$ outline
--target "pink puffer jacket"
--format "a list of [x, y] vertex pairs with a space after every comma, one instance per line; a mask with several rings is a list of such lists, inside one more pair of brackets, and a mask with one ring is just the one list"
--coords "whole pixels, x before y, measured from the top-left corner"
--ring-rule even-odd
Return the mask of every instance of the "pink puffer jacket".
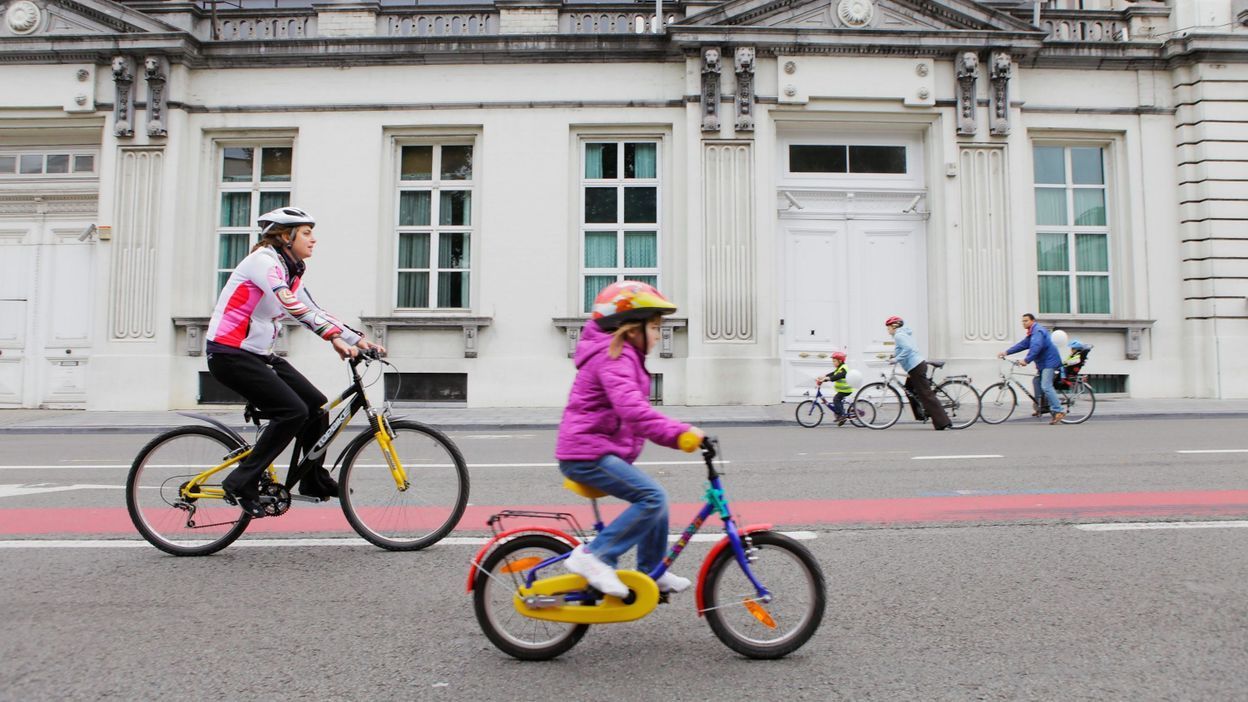
[[573, 359], [578, 369], [559, 429], [555, 456], [560, 460], [595, 460], [610, 453], [632, 464], [641, 452], [645, 439], [676, 449], [678, 436], [691, 426], [666, 417], [649, 405], [650, 381], [642, 354], [630, 344], [625, 343], [619, 358], [611, 359], [608, 353], [612, 336], [604, 332], [591, 319], [584, 327]]

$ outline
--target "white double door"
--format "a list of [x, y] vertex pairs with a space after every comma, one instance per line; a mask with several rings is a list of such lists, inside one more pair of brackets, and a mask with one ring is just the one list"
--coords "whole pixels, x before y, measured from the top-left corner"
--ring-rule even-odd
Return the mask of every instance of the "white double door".
[[92, 312], [94, 305], [94, 243], [78, 240], [91, 221], [42, 217], [31, 220], [0, 220], [0, 407], [84, 407], [86, 400], [86, 367], [91, 351]]
[[816, 219], [780, 220], [784, 246], [784, 304], [780, 354], [782, 362], [783, 400], [792, 401], [813, 393], [813, 379], [832, 370], [830, 354], [837, 349], [848, 352], [850, 367], [861, 370], [866, 378], [874, 377], [887, 365], [883, 359], [893, 352], [893, 343], [882, 322], [896, 314], [913, 326], [921, 346], [925, 346], [927, 307], [925, 235], [926, 223], [921, 219], [849, 219], [829, 217]]

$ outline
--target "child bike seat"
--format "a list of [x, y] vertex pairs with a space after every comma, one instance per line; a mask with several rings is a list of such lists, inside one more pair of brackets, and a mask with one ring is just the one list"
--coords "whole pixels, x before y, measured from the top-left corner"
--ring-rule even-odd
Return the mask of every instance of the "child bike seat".
[[588, 499], [595, 499], [607, 496], [608, 494], [596, 488], [576, 482], [570, 479], [565, 477], [563, 484], [564, 488]]

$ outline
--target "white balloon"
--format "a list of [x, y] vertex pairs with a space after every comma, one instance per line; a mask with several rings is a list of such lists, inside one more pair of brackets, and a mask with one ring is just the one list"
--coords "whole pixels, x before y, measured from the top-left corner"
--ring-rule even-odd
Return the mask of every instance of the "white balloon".
[[849, 369], [846, 374], [845, 382], [855, 389], [861, 385], [863, 378], [862, 373], [856, 369]]
[[1051, 339], [1056, 346], [1063, 347], [1067, 345], [1068, 341], [1068, 334], [1062, 330], [1056, 330], [1052, 332]]

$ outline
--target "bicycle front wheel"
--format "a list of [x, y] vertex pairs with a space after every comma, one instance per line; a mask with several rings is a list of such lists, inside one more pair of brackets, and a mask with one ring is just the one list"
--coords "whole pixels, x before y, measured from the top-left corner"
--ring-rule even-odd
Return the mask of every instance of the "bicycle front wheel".
[[1015, 390], [1008, 384], [1004, 382], [998, 382], [985, 389], [980, 398], [980, 418], [987, 424], [994, 425], [1002, 423], [1008, 420], [1017, 406], [1017, 396]]
[[824, 410], [815, 400], [807, 400], [802, 402], [797, 406], [795, 414], [798, 422], [802, 427], [812, 428], [817, 426], [822, 422], [824, 415]]
[[[237, 507], [229, 506], [220, 498], [189, 498], [182, 495], [182, 487], [199, 474], [224, 462], [227, 455], [241, 447], [233, 437], [217, 429], [203, 426], [187, 426], [171, 430], [156, 437], [140, 450], [129, 472], [126, 483], [126, 502], [131, 521], [145, 540], [166, 553], [181, 556], [200, 556], [215, 553], [236, 540], [246, 529], [252, 519]], [[201, 486], [220, 489], [220, 481], [229, 472], [223, 471], [212, 476], [212, 482]]]
[[1086, 382], [1080, 381], [1073, 384], [1070, 389], [1059, 392], [1066, 414], [1060, 422], [1067, 424], [1081, 424], [1091, 417], [1095, 409], [1096, 403], [1095, 395], [1091, 387]]
[[778, 659], [802, 646], [818, 630], [827, 604], [823, 572], [808, 549], [789, 537], [769, 531], [760, 531], [748, 535], [754, 550], [750, 568], [755, 577], [771, 594], [770, 602], [761, 602], [754, 586], [738, 563], [733, 548], [723, 548], [709, 567], [704, 580], [700, 584], [707, 622], [717, 637], [731, 649], [748, 657], [758, 659]]
[[862, 424], [867, 427], [874, 429], [885, 429], [892, 426], [900, 419], [904, 405], [900, 394], [890, 385], [881, 381], [863, 386], [855, 397], [855, 405], [864, 402], [870, 404], [873, 410], [861, 418]]
[[979, 394], [970, 383], [962, 380], [947, 380], [936, 388], [937, 397], [950, 420], [952, 429], [961, 429], [971, 426], [980, 416], [980, 401]]
[[[571, 551], [572, 547], [563, 541], [547, 535], [532, 534], [519, 536], [499, 546], [484, 559], [475, 574], [473, 588], [474, 612], [479, 624], [489, 640], [502, 651], [520, 660], [549, 660], [571, 649], [588, 631], [588, 625], [555, 622], [526, 617], [516, 610], [514, 600], [528, 570], [546, 559]], [[540, 571], [543, 577], [568, 574], [563, 561]]]
[[391, 422], [393, 455], [400, 463], [406, 482], [401, 486], [390, 467], [390, 457], [370, 429], [366, 433], [367, 439], [353, 444], [344, 458], [340, 480], [340, 502], [345, 516], [355, 530], [368, 541], [387, 550], [414, 551], [432, 545], [450, 533], [463, 514], [469, 495], [469, 478], [465, 460], [453, 442], [439, 431], [414, 421], [399, 420]]

